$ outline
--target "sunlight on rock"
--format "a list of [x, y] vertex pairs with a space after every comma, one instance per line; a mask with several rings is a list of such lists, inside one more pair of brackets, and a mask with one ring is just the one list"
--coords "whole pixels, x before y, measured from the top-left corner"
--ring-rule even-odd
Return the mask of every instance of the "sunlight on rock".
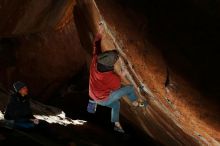
[[61, 113], [56, 115], [57, 116], [53, 116], [47, 115], [49, 116], [45, 115], [34, 115], [35, 118], [46, 121], [49, 123], [55, 123], [66, 126], [69, 125], [82, 125], [88, 121], [80, 120], [73, 120], [70, 118], [66, 117], [64, 112], [62, 111]]

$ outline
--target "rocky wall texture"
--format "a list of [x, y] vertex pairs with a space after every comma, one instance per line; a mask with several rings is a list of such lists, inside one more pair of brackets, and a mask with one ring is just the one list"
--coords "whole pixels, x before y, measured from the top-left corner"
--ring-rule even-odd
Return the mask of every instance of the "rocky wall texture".
[[[171, 0], [167, 1], [153, 0], [142, 0], [138, 1], [126, 0], [114, 0], [110, 1], [102, 0], [77, 0], [77, 2], [72, 0], [56, 1], [45, 0], [33, 1], [28, 0], [14, 1], [0, 0], [0, 51], [0, 90], [10, 89], [13, 82], [17, 80], [21, 80], [28, 83], [32, 95], [40, 100], [47, 101], [59, 90], [70, 81], [75, 74], [86, 64], [88, 65], [92, 48], [92, 40], [97, 31], [98, 25], [101, 20], [104, 24], [107, 36], [103, 43], [106, 48], [112, 49], [112, 42], [119, 51], [123, 60], [122, 63], [129, 73], [128, 77], [131, 79], [141, 99], [148, 100], [149, 106], [145, 109], [133, 110], [127, 100], [122, 100], [122, 113], [126, 119], [144, 133], [149, 135], [156, 140], [166, 145], [219, 145], [220, 138], [219, 115], [219, 93], [218, 78], [219, 71], [215, 68], [218, 64], [219, 55], [215, 52], [219, 46], [218, 39], [218, 15], [207, 6], [197, 1], [187, 1], [183, 2]], [[0, 100], [6, 102], [5, 95], [2, 94]], [[4, 106], [1, 101], [0, 107]], [[142, 86], [142, 90], [137, 89]]]
[[55, 27], [60, 20], [65, 14], [66, 10], [73, 4], [74, 0], [56, 0], [58, 1], [47, 0], [31, 1], [27, 0], [11, 1], [1, 0], [0, 3], [0, 21], [1, 19], [0, 26], [0, 33], [1, 37], [4, 36], [10, 36], [22, 34], [27, 34], [35, 32], [40, 32], [44, 30], [44, 31]]
[[[29, 86], [32, 94], [34, 98], [46, 99], [51, 97], [62, 85], [67, 83], [86, 63], [86, 53], [81, 46], [73, 17], [73, 13], [74, 1], [59, 1], [55, 2], [49, 1], [33, 1], [16, 4], [6, 1], [1, 1], [5, 4], [1, 8], [5, 13], [11, 9], [6, 10], [4, 6], [12, 7], [11, 13], [15, 8], [24, 7], [23, 12], [33, 18], [33, 23], [30, 23], [30, 17], [16, 17], [17, 23], [24, 27], [19, 28], [15, 22], [15, 18], [10, 18], [13, 20], [13, 24], [19, 31], [14, 35], [14, 30], [11, 29], [10, 25], [6, 25], [6, 18], [0, 18], [5, 20], [5, 27], [1, 26], [0, 28], [4, 30], [13, 37], [2, 37], [0, 40], [1, 49], [0, 50], [1, 57], [0, 62], [1, 63], [0, 70], [0, 80], [6, 89], [11, 89], [13, 81], [20, 80], [26, 82]], [[43, 23], [44, 19], [48, 17], [54, 20], [53, 26], [49, 29], [45, 30], [50, 23], [50, 20], [45, 20], [45, 25], [43, 25], [36, 23], [38, 21]], [[34, 34], [35, 29], [36, 30], [42, 31]], [[5, 36], [3, 32], [0, 32], [1, 36]], [[59, 11], [58, 10], [62, 11], [62, 17]], [[29, 24], [31, 24], [31, 29], [29, 29]], [[22, 35], [18, 35], [21, 31]]]
[[[125, 5], [129, 2], [121, 1], [119, 2], [113, 1], [95, 0], [87, 1], [77, 1], [80, 17], [84, 16], [84, 20], [80, 20], [89, 25], [80, 25], [78, 28], [85, 26], [87, 30], [87, 38], [91, 40], [97, 31], [99, 21], [103, 21], [105, 24], [105, 30], [109, 36], [108, 42], [109, 41], [113, 42], [123, 57], [131, 78], [133, 78], [133, 82], [137, 87], [141, 85], [143, 86], [143, 92], [138, 94], [149, 102], [149, 106], [145, 109], [137, 111], [133, 111], [128, 104], [123, 104], [122, 107], [122, 114], [135, 125], [157, 140], [167, 145], [219, 145], [219, 140], [220, 136], [219, 129], [218, 105], [208, 101], [206, 97], [198, 90], [193, 86], [192, 82], [180, 74], [178, 72], [167, 59], [165, 54], [160, 49], [156, 43], [160, 43], [161, 42], [152, 41], [151, 35], [150, 22], [140, 11], [135, 11]], [[173, 56], [181, 58], [178, 53], [174, 52], [168, 52]], [[186, 64], [183, 69], [191, 69]], [[167, 24], [167, 21], [161, 22]], [[180, 65], [184, 65], [183, 61]]]

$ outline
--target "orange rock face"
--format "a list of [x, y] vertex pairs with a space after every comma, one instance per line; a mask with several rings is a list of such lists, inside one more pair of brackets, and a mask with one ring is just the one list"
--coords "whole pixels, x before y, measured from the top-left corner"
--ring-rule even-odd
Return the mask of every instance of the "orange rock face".
[[[74, 19], [72, 14], [73, 12], [74, 1], [63, 1], [52, 2], [47, 1], [44, 5], [43, 2], [32, 2], [28, 3], [27, 1], [22, 5], [20, 2], [19, 4], [8, 2], [2, 6], [4, 11], [5, 6], [11, 6], [11, 9], [22, 7], [23, 13], [30, 16], [33, 20], [32, 24], [28, 18], [15, 16], [16, 20], [12, 17], [14, 28], [16, 27], [18, 31], [12, 30], [12, 27], [6, 25], [7, 19], [5, 18], [5, 29], [2, 25], [0, 29], [5, 31], [0, 33], [3, 37], [5, 34], [14, 36], [10, 38], [1, 38], [1, 60], [0, 75], [1, 81], [9, 90], [13, 82], [17, 80], [21, 80], [25, 82], [29, 85], [33, 98], [41, 97], [41, 99], [48, 98], [66, 82], [68, 82], [86, 63], [87, 54], [82, 47], [78, 35], [75, 25]], [[50, 28], [46, 27], [50, 24], [49, 18], [54, 20]], [[40, 32], [34, 34], [35, 30], [39, 30]], [[43, 23], [44, 18], [48, 20]], [[19, 23], [22, 27], [23, 28], [17, 26]], [[9, 8], [5, 13], [9, 11], [11, 13]], [[52, 15], [49, 17], [47, 18], [47, 15]], [[2, 16], [1, 20], [6, 16]], [[32, 27], [28, 27], [30, 23]], [[21, 32], [23, 34], [18, 36]], [[39, 24], [35, 22], [40, 22]]]
[[27, 34], [35, 32], [40, 32], [44, 30], [44, 31], [52, 28], [58, 23], [62, 17], [64, 17], [65, 13], [68, 8], [75, 1], [73, 0], [63, 0], [51, 1], [53, 0], [46, 1], [42, 0], [38, 1], [34, 1], [24, 0], [14, 2], [1, 0], [0, 3], [1, 14], [0, 15], [1, 20], [0, 25], [0, 32], [1, 36], [10, 36], [22, 34]]
[[[144, 93], [139, 93], [141, 97], [146, 99], [149, 103], [149, 106], [145, 109], [138, 111], [132, 111], [127, 104], [123, 104], [122, 109], [122, 114], [135, 125], [150, 135], [157, 140], [167, 145], [218, 145], [220, 136], [219, 118], [218, 114], [219, 108], [218, 103], [214, 104], [212, 101], [208, 101], [206, 97], [202, 94], [201, 90], [198, 90], [190, 80], [184, 76], [184, 72], [180, 73], [177, 69], [182, 67], [174, 64], [184, 65], [181, 70], [190, 69], [190, 65], [184, 63], [184, 59], [181, 63], [181, 56], [174, 51], [178, 50], [180, 46], [174, 44], [176, 48], [170, 51], [168, 55], [159, 47], [164, 46], [164, 40], [158, 45], [158, 41], [153, 40], [149, 32], [152, 31], [148, 23], [150, 23], [142, 13], [133, 10], [126, 6], [127, 2], [124, 1], [124, 4], [120, 4], [123, 0], [119, 2], [98, 0], [90, 1], [79, 1], [78, 3], [79, 10], [78, 14], [82, 17], [84, 16], [84, 20], [88, 25], [85, 27], [94, 35], [96, 32], [98, 21], [104, 21], [106, 25], [106, 31], [109, 35], [109, 41], [113, 41], [123, 57], [134, 83], [136, 87], [140, 85], [144, 85]], [[177, 62], [173, 63], [167, 60], [167, 56], [175, 56]], [[162, 16], [163, 23], [167, 23]], [[87, 36], [92, 35], [87, 33]], [[194, 70], [184, 71], [189, 72]]]

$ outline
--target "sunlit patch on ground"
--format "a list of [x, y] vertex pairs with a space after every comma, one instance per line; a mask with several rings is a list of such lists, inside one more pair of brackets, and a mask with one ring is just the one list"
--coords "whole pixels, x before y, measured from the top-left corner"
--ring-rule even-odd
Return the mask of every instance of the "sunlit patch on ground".
[[[54, 116], [46, 115], [34, 115], [35, 118], [46, 121], [49, 123], [55, 123], [66, 126], [69, 125], [82, 125], [88, 121], [80, 120], [74, 120], [65, 116], [65, 113], [62, 111], [61, 113]], [[0, 110], [0, 120], [3, 120], [4, 118], [4, 116], [2, 112]]]
[[34, 115], [35, 118], [46, 121], [49, 123], [57, 123], [61, 125], [67, 126], [68, 125], [82, 125], [88, 121], [80, 120], [73, 120], [70, 118], [66, 117], [64, 112], [62, 111], [61, 113], [54, 116], [46, 115]]

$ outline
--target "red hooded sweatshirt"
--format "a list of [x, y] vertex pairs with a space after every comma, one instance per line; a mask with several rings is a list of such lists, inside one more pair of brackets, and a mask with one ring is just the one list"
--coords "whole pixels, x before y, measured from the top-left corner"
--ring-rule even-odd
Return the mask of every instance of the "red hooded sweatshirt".
[[97, 100], [107, 100], [110, 93], [120, 88], [121, 84], [121, 81], [119, 76], [112, 71], [106, 72], [99, 72], [97, 69], [97, 54], [101, 52], [101, 36], [98, 34], [95, 39], [94, 42], [94, 48], [92, 62], [90, 67], [90, 71], [89, 90], [89, 94], [92, 99]]

